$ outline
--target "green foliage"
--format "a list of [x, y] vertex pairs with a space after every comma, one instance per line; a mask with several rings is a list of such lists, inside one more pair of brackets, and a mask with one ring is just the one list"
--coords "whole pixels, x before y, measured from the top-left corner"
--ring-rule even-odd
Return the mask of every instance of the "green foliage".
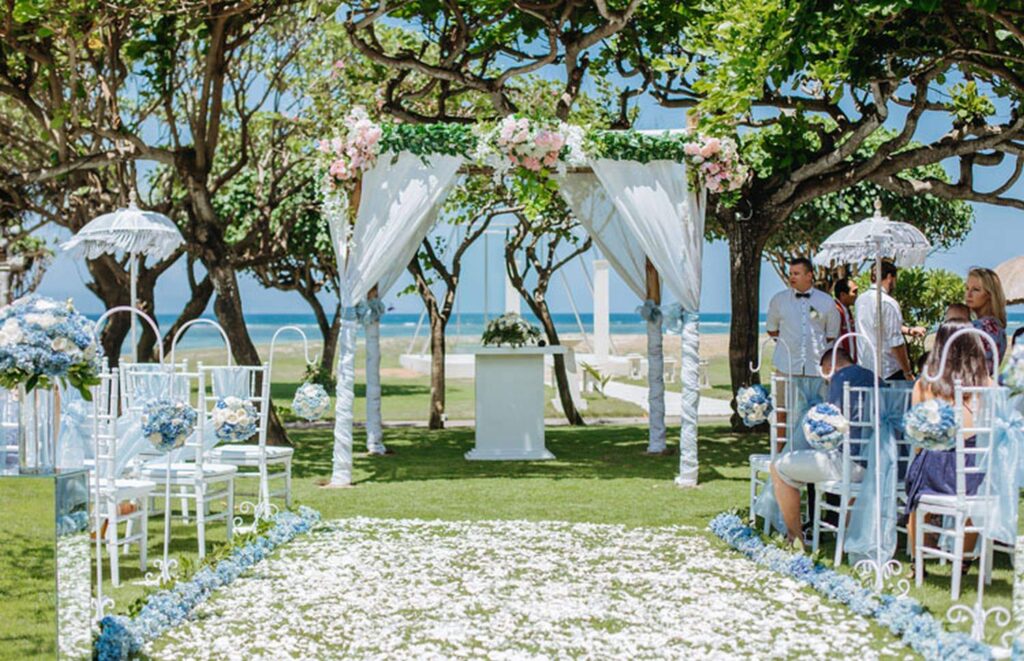
[[[909, 326], [920, 326], [933, 329], [941, 323], [949, 304], [963, 302], [965, 293], [964, 279], [956, 273], [942, 269], [928, 269], [920, 267], [900, 269], [897, 278], [896, 286], [891, 294], [900, 304], [905, 323]], [[925, 353], [924, 339], [908, 340], [908, 348], [912, 366]], [[856, 279], [861, 291], [865, 291], [870, 285], [870, 269], [866, 268]]]
[[686, 134], [680, 133], [672, 134], [667, 131], [662, 134], [645, 134], [635, 130], [617, 131], [601, 131], [593, 131], [587, 136], [586, 149], [589, 154], [601, 158], [635, 161], [645, 163], [656, 160], [671, 160], [684, 163], [685, 158], [684, 149], [686, 144], [693, 140]]
[[990, 99], [979, 92], [976, 82], [972, 80], [968, 82], [955, 84], [949, 91], [952, 98], [953, 112], [956, 124], [971, 124], [984, 123], [986, 117], [993, 115], [996, 110], [994, 105]]
[[591, 377], [595, 384], [595, 388], [602, 397], [606, 397], [605, 392], [605, 388], [612, 378], [612, 374], [603, 374], [594, 366], [586, 362], [582, 362], [581, 365], [585, 373]]
[[408, 151], [419, 156], [426, 156], [434, 154], [469, 156], [476, 145], [476, 138], [469, 126], [460, 124], [407, 124], [386, 123], [382, 124], [381, 152], [397, 152]]
[[310, 382], [321, 385], [329, 392], [333, 392], [336, 387], [336, 378], [330, 365], [325, 365], [321, 360], [307, 366], [303, 378], [303, 382]]

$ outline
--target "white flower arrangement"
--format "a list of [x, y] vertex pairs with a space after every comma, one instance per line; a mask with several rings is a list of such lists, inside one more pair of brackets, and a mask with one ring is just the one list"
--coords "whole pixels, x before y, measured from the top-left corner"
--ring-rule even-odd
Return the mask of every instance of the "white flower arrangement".
[[87, 401], [92, 400], [87, 387], [99, 383], [98, 375], [102, 362], [102, 356], [94, 340], [94, 324], [76, 311], [70, 300], [64, 303], [37, 296], [30, 296], [19, 299], [0, 309], [0, 387], [12, 390], [23, 384], [29, 391], [37, 386], [49, 387], [58, 382], [71, 385], [79, 390]]
[[235, 396], [229, 396], [218, 399], [212, 412], [212, 418], [215, 436], [221, 441], [232, 442], [241, 442], [246, 440], [257, 432], [258, 416], [257, 410], [251, 402]]
[[737, 411], [746, 426], [753, 427], [764, 423], [772, 410], [772, 405], [766, 390], [759, 384], [747, 387], [742, 387], [737, 391], [736, 398]]
[[323, 417], [329, 408], [330, 400], [328, 393], [322, 385], [306, 382], [296, 390], [292, 403], [292, 410], [294, 414], [309, 421], [317, 420]]
[[186, 402], [181, 400], [166, 398], [157, 398], [144, 403], [142, 414], [142, 433], [156, 450], [163, 452], [169, 452], [182, 446], [193, 431], [198, 417], [195, 409]]
[[1024, 393], [1024, 342], [1014, 346], [1009, 358], [1001, 373], [1003, 385], [1007, 386], [1014, 395]]
[[849, 422], [838, 407], [830, 403], [819, 403], [810, 409], [805, 416], [803, 422], [803, 430], [808, 444], [814, 449], [827, 451], [834, 449], [840, 445], [849, 427]]
[[482, 345], [487, 346], [510, 346], [516, 348], [524, 346], [535, 346], [540, 343], [541, 333], [540, 329], [530, 324], [519, 315], [515, 313], [506, 313], [488, 322], [482, 337]]
[[938, 451], [951, 449], [955, 444], [958, 425], [956, 413], [952, 406], [945, 402], [935, 399], [931, 399], [913, 406], [904, 416], [904, 434], [912, 441], [915, 446], [928, 450]]

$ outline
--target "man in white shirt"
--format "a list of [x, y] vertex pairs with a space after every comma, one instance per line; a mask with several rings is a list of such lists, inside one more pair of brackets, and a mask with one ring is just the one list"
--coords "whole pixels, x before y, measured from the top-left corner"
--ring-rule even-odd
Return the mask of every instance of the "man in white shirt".
[[[913, 376], [904, 334], [923, 338], [926, 329], [918, 327], [910, 328], [905, 326], [899, 304], [890, 294], [896, 282], [898, 273], [896, 266], [890, 262], [883, 261], [881, 271], [882, 312], [881, 327], [881, 368], [879, 372], [885, 380], [912, 380]], [[857, 298], [855, 308], [856, 326], [859, 332], [870, 338], [873, 344], [878, 344], [877, 299], [879, 289], [875, 282], [878, 270], [872, 265], [871, 274], [872, 286]], [[875, 370], [875, 359], [868, 344], [862, 338], [858, 338], [857, 362], [864, 368]]]
[[769, 303], [766, 326], [769, 335], [779, 339], [774, 352], [773, 363], [778, 372], [794, 376], [818, 377], [819, 358], [839, 335], [841, 318], [831, 296], [815, 288], [813, 266], [808, 258], [792, 259], [789, 268], [789, 280], [790, 288], [776, 294]]

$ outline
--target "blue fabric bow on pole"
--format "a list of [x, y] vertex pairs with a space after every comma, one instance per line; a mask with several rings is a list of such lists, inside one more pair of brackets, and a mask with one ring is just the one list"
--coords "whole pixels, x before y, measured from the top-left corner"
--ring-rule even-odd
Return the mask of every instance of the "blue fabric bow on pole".
[[[809, 409], [825, 400], [825, 381], [818, 377], [798, 377], [793, 379], [787, 397], [791, 398], [791, 402], [787, 401], [786, 443], [779, 454], [791, 451], [811, 449], [805, 437], [801, 424], [804, 416]], [[775, 497], [772, 479], [768, 477], [766, 484], [754, 505], [754, 513], [766, 519], [775, 530], [785, 534], [786, 528]]]
[[1024, 484], [1020, 477], [1024, 472], [1024, 453], [1021, 449], [1024, 438], [1024, 418], [1012, 405], [1006, 389], [1001, 388], [996, 394], [993, 428], [991, 466], [978, 490], [979, 495], [988, 495], [992, 500], [989, 506], [981, 508], [977, 518], [982, 520], [975, 522], [983, 527], [985, 536], [1011, 546], [1017, 538], [1017, 522], [1019, 490]]
[[364, 327], [368, 326], [379, 321], [386, 311], [386, 307], [379, 298], [375, 298], [359, 303], [355, 306], [355, 318]]
[[637, 307], [636, 312], [647, 322], [661, 323], [663, 316], [661, 309], [653, 300], [647, 299], [642, 306]]
[[[887, 388], [880, 391], [880, 403], [881, 407], [879, 455], [881, 509], [877, 505], [876, 494], [875, 449], [873, 424], [868, 433], [868, 437], [863, 444], [865, 471], [857, 497], [851, 509], [847, 535], [844, 547], [849, 556], [851, 564], [867, 558], [874, 559], [880, 547], [883, 557], [878, 560], [885, 562], [894, 556], [897, 544], [897, 520], [899, 515], [896, 494], [898, 459], [898, 440], [904, 432], [903, 418], [910, 401], [908, 388], [902, 387]], [[881, 512], [881, 546], [876, 538], [876, 515]]]
[[683, 309], [681, 305], [677, 303], [672, 303], [664, 312], [664, 318], [666, 326], [666, 332], [673, 334], [681, 334], [688, 322], [695, 321], [698, 317], [697, 313], [690, 312]]

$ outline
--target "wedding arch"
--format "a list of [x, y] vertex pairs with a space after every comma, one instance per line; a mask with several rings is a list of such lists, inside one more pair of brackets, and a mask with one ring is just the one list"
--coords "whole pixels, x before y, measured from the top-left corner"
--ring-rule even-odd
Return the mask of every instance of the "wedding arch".
[[[536, 185], [553, 180], [574, 214], [631, 289], [646, 301], [643, 307], [655, 363], [661, 363], [661, 322], [680, 332], [682, 340], [681, 371], [682, 393], [679, 486], [694, 486], [697, 481], [697, 417], [699, 397], [699, 311], [706, 191], [719, 192], [737, 189], [747, 174], [737, 158], [734, 142], [689, 132], [591, 131], [564, 123], [548, 124], [521, 117], [507, 117], [495, 126], [376, 124], [358, 107], [347, 117], [339, 133], [317, 145], [325, 170], [323, 207], [337, 261], [343, 317], [339, 339], [337, 387], [331, 485], [351, 484], [356, 336], [360, 322], [367, 326], [367, 431], [370, 450], [381, 449], [378, 320], [383, 308], [380, 304], [433, 226], [439, 208], [467, 165], [492, 172], [497, 181], [511, 176]], [[664, 448], [664, 388], [652, 394], [650, 446]], [[651, 296], [651, 270], [677, 303], [663, 311]]]

